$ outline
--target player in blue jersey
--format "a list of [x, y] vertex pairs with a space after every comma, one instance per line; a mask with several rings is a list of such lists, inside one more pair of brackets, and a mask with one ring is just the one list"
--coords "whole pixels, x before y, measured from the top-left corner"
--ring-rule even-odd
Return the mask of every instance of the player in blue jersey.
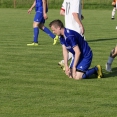
[[48, 7], [47, 0], [35, 0], [33, 4], [29, 10], [28, 11], [29, 15], [35, 6], [35, 13], [36, 11], [33, 24], [34, 36], [33, 43], [29, 44], [26, 45], [29, 46], [38, 46], [38, 41], [39, 29], [40, 29], [50, 36], [50, 37], [54, 39], [54, 41], [53, 45], [55, 45], [58, 39], [58, 36], [55, 36], [48, 28], [44, 26], [45, 20], [48, 18], [47, 13], [48, 9], [47, 5]]
[[[100, 78], [102, 77], [102, 69], [100, 65], [95, 66], [94, 68], [90, 69], [89, 68], [91, 64], [93, 55], [92, 52], [92, 51], [88, 44], [84, 39], [84, 37], [79, 34], [79, 33], [69, 29], [65, 28], [64, 27], [63, 23], [59, 20], [56, 20], [52, 21], [49, 25], [53, 32], [55, 34], [59, 36], [60, 36], [60, 41], [62, 45], [63, 51], [63, 55], [65, 63], [65, 72], [67, 76], [68, 74], [69, 78], [73, 78], [77, 80], [87, 78], [93, 74], [97, 74], [97, 77]], [[67, 58], [68, 56], [68, 51], [72, 53], [73, 54], [73, 58], [71, 62], [70, 66], [69, 68]]]

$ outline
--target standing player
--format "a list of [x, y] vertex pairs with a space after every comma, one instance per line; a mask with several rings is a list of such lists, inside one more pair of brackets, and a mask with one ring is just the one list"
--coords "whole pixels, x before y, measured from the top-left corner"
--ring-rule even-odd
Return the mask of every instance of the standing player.
[[[66, 76], [67, 74], [69, 78], [74, 78], [76, 80], [84, 79], [87, 78], [93, 74], [97, 74], [97, 77], [100, 78], [102, 77], [102, 70], [100, 65], [98, 65], [95, 67], [91, 69], [89, 69], [90, 65], [91, 65], [92, 59], [93, 56], [92, 51], [88, 44], [80, 34], [75, 31], [65, 28], [64, 29], [63, 23], [59, 20], [56, 20], [52, 21], [49, 25], [52, 30], [56, 35], [60, 36], [60, 41], [62, 45], [63, 51], [63, 55], [65, 63], [65, 70]], [[68, 51], [70, 51], [73, 55], [72, 61], [71, 62], [70, 67], [69, 69], [67, 57], [68, 57]]]
[[35, 6], [36, 15], [35, 13], [35, 15], [33, 24], [34, 36], [33, 43], [29, 44], [26, 45], [29, 46], [38, 46], [38, 41], [39, 29], [40, 29], [50, 36], [50, 37], [54, 39], [54, 41], [53, 45], [55, 45], [58, 39], [58, 36], [55, 36], [48, 28], [44, 26], [45, 20], [48, 18], [47, 13], [48, 9], [47, 6], [48, 8], [47, 1], [48, 0], [35, 0], [33, 4], [28, 11], [29, 15]]
[[111, 72], [112, 71], [111, 68], [112, 63], [114, 59], [117, 55], [117, 45], [115, 48], [111, 50], [110, 55], [106, 64], [106, 71]]
[[113, 19], [111, 20], [115, 19], [114, 15], [115, 17], [115, 12], [117, 8], [117, 0], [113, 0], [112, 5], [113, 7], [111, 19]]
[[[83, 25], [81, 21], [81, 0], [71, 0], [73, 1], [69, 0], [64, 0], [64, 2], [63, 2], [61, 10], [62, 10], [64, 11], [63, 14], [64, 16], [65, 14], [65, 27], [67, 28], [75, 31], [82, 35], [84, 34], [84, 29]], [[62, 13], [60, 10], [61, 15]]]
[[[60, 11], [60, 15], [64, 15], [65, 17], [65, 27], [67, 28], [75, 31], [82, 35], [84, 34], [84, 28], [81, 21], [81, 16], [83, 20], [84, 17], [81, 15], [81, 0], [71, 0], [73, 1], [69, 0], [64, 0]], [[63, 66], [63, 70], [65, 70], [64, 65], [64, 60], [62, 60], [58, 63], [62, 68]], [[72, 58], [72, 54], [69, 52], [68, 56], [68, 60], [70, 60]]]

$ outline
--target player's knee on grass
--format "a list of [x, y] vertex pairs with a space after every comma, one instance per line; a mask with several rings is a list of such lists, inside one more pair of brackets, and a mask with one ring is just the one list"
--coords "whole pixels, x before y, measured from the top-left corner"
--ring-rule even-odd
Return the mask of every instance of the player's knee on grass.
[[76, 80], [81, 80], [84, 73], [82, 72], [76, 72], [76, 76], [72, 78], [74, 78]]

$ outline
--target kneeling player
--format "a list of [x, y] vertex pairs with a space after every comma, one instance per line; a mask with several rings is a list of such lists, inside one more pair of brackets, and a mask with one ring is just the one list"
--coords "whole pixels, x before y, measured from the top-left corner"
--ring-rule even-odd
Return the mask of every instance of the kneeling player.
[[[60, 41], [62, 45], [63, 50], [63, 54], [65, 65], [65, 70], [66, 76], [67, 74], [69, 78], [73, 78], [77, 80], [87, 78], [93, 74], [97, 74], [97, 77], [100, 78], [102, 77], [102, 70], [100, 65], [95, 66], [94, 68], [90, 69], [89, 68], [91, 64], [93, 55], [92, 52], [92, 51], [87, 42], [83, 39], [84, 37], [79, 34], [79, 33], [69, 29], [65, 28], [63, 24], [60, 20], [56, 20], [52, 21], [49, 25], [52, 30], [56, 35], [60, 36]], [[73, 54], [73, 58], [69, 68], [68, 61], [68, 51], [72, 53]]]

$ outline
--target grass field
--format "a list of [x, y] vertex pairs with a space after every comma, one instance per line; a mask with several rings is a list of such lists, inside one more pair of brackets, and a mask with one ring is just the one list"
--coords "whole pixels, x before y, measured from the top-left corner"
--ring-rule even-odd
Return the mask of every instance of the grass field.
[[[84, 80], [76, 81], [67, 77], [57, 64], [62, 58], [62, 51], [60, 43], [54, 46], [52, 44], [53, 40], [41, 31], [40, 30], [39, 43], [39, 47], [27, 47], [26, 44], [31, 42], [33, 37], [32, 21], [33, 21], [34, 12], [30, 15], [27, 14], [27, 10], [17, 9], [0, 9], [0, 73], [0, 117], [116, 117], [117, 115], [117, 77], [117, 62], [116, 57], [113, 63], [113, 72], [108, 74], [105, 70], [105, 63], [106, 63], [111, 49], [116, 45], [117, 41], [117, 30], [115, 30], [117, 23], [117, 17], [112, 22], [111, 17], [111, 10], [83, 10], [83, 14], [85, 18], [83, 22], [85, 29], [85, 36], [87, 40], [93, 51], [94, 56], [93, 61], [91, 67], [92, 67], [98, 64], [102, 65], [105, 78], [97, 79], [93, 76], [92, 78]], [[63, 17], [59, 15], [59, 10], [50, 10], [48, 14], [49, 18], [45, 25], [48, 26], [49, 22], [56, 18], [64, 21]]]
[[[86, 9], [98, 9], [96, 8], [101, 9], [111, 9], [112, 7], [111, 2], [112, 4], [112, 0], [81, 0], [82, 2], [83, 8]], [[13, 7], [18, 8], [29, 8], [32, 4], [34, 0], [0, 0], [0, 8], [15, 8]], [[61, 3], [62, 5], [63, 0], [48, 0], [49, 4], [49, 9], [51, 8], [56, 9], [54, 8], [60, 9], [61, 7]]]

